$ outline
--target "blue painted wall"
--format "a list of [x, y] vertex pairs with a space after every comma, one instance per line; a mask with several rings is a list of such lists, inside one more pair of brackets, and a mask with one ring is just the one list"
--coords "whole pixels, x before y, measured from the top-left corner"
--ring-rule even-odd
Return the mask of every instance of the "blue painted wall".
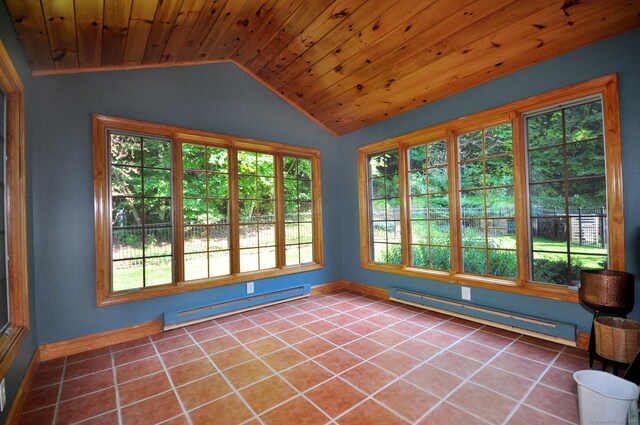
[[[640, 277], [640, 218], [638, 214], [640, 207], [640, 168], [638, 164], [640, 151], [640, 29], [553, 59], [449, 97], [343, 137], [339, 141], [343, 149], [340, 159], [342, 163], [342, 228], [344, 233], [342, 249], [344, 279], [385, 287], [396, 286], [408, 289], [419, 289], [437, 296], [460, 299], [460, 289], [458, 285], [361, 269], [359, 265], [357, 181], [356, 156], [358, 147], [374, 142], [486, 110], [534, 95], [543, 93], [612, 73], [618, 73], [619, 79], [624, 188], [627, 270]], [[582, 332], [590, 330], [591, 314], [580, 305], [478, 288], [472, 288], [473, 303], [577, 324]], [[640, 320], [640, 288], [636, 292], [635, 308], [630, 317]]]
[[[33, 221], [30, 212], [32, 208], [32, 180], [29, 176], [32, 163], [29, 152], [29, 144], [26, 143], [26, 192], [27, 226], [28, 272], [29, 276], [28, 287], [29, 295], [30, 331], [27, 336], [5, 378], [6, 382], [7, 399], [10, 404], [14, 399], [20, 384], [38, 344], [35, 287], [35, 279], [33, 279], [33, 239]], [[30, 95], [31, 76], [29, 68], [21, 49], [11, 22], [8, 18], [4, 2], [0, 2], [0, 38], [25, 87], [25, 95]], [[7, 406], [0, 414], [0, 423], [4, 423], [11, 407]], [[29, 139], [29, 129], [26, 128], [26, 138]], [[28, 100], [25, 106], [29, 110]]]
[[340, 279], [340, 192], [327, 189], [339, 187], [339, 145], [334, 138], [255, 80], [230, 63], [201, 66], [41, 77], [33, 79], [32, 91], [37, 94], [30, 120], [34, 190], [34, 264], [36, 285], [39, 343], [47, 343], [158, 319], [163, 312], [201, 305], [209, 301], [245, 293], [244, 285], [240, 284], [100, 308], [95, 307], [95, 270], [93, 217], [92, 114], [97, 113], [321, 149], [325, 258], [324, 270], [285, 276], [256, 282], [256, 290], [281, 288], [296, 283], [320, 284]]

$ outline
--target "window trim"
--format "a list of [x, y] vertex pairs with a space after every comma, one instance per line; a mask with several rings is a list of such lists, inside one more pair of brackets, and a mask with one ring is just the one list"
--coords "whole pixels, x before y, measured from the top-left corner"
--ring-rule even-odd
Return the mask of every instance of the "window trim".
[[6, 333], [0, 336], [0, 377], [4, 377], [16, 356], [29, 329], [30, 324], [29, 315], [26, 238], [25, 173], [24, 128], [24, 87], [1, 41], [0, 43], [0, 86], [6, 97], [6, 199], [7, 229], [8, 281], [10, 325]]
[[[192, 291], [248, 281], [321, 269], [324, 267], [322, 228], [322, 209], [320, 163], [320, 150], [237, 137], [127, 119], [93, 114], [95, 248], [96, 258], [96, 303], [98, 307]], [[183, 143], [188, 143], [273, 154], [278, 158], [282, 155], [291, 155], [310, 159], [312, 164], [313, 246], [314, 262], [301, 265], [287, 266], [283, 264], [275, 268], [201, 279], [186, 282], [180, 281], [169, 284], [118, 292], [111, 292], [110, 275], [111, 268], [110, 201], [111, 196], [109, 175], [110, 165], [107, 138], [108, 131], [113, 130], [166, 138], [172, 140], [173, 150], [172, 165], [173, 169], [173, 187], [174, 253], [176, 277], [183, 276], [183, 218], [180, 213], [182, 209], [175, 206], [182, 201], [182, 170], [181, 155]], [[276, 202], [284, 202], [284, 189], [282, 183], [276, 183]], [[277, 235], [276, 250], [278, 260], [281, 256], [279, 250], [284, 249], [283, 236]], [[278, 214], [277, 219], [284, 223], [283, 208], [277, 208]], [[230, 192], [234, 191], [235, 179], [231, 179]], [[238, 246], [232, 231], [231, 245]], [[230, 171], [233, 172], [235, 161], [230, 161]], [[283, 228], [276, 233], [285, 232]], [[231, 255], [236, 251], [232, 248]]]
[[[625, 271], [625, 247], [622, 168], [619, 105], [616, 73], [539, 95], [389, 139], [358, 148], [359, 221], [360, 225], [360, 256], [361, 268], [410, 276], [572, 302], [578, 302], [577, 291], [573, 288], [529, 281], [528, 217], [526, 173], [523, 114], [597, 94], [602, 96], [605, 145], [609, 238], [609, 269]], [[514, 167], [514, 181], [518, 277], [514, 279], [498, 278], [465, 274], [460, 271], [461, 251], [459, 220], [459, 171], [457, 167], [457, 136], [466, 132], [501, 124], [512, 122]], [[451, 246], [452, 272], [442, 272], [414, 267], [407, 263], [409, 247], [408, 242], [409, 223], [407, 219], [408, 203], [408, 183], [406, 175], [406, 157], [409, 147], [439, 139], [446, 137], [448, 144]], [[400, 149], [400, 179], [403, 261], [402, 265], [395, 265], [376, 263], [370, 260], [368, 185], [367, 156], [393, 149]]]

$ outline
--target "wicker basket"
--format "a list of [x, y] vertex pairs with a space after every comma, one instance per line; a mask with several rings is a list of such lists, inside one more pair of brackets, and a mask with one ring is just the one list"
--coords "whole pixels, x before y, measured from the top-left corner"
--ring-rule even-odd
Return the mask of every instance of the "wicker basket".
[[594, 321], [596, 348], [596, 353], [606, 359], [622, 363], [631, 363], [637, 353], [640, 349], [640, 323], [635, 321], [616, 317], [598, 317]]

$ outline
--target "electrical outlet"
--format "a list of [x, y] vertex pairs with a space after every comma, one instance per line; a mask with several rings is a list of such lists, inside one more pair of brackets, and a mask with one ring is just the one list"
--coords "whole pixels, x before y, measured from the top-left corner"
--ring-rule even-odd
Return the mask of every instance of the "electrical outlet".
[[469, 287], [463, 287], [465, 286], [461, 287], [461, 297], [463, 300], [467, 300], [470, 301], [471, 299], [471, 288]]
[[6, 394], [5, 380], [3, 378], [0, 384], [0, 411], [3, 411], [7, 403]]
[[255, 293], [254, 292], [254, 282], [247, 282], [246, 285], [247, 294]]

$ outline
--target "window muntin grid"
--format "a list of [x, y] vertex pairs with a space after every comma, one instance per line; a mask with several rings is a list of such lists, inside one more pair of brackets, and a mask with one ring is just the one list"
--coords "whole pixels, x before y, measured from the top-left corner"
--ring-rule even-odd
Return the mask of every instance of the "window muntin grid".
[[174, 279], [173, 264], [172, 181], [172, 152], [170, 140], [161, 139], [111, 131], [109, 135], [111, 206], [111, 263], [112, 273], [111, 286], [113, 291], [130, 290], [171, 283]]

